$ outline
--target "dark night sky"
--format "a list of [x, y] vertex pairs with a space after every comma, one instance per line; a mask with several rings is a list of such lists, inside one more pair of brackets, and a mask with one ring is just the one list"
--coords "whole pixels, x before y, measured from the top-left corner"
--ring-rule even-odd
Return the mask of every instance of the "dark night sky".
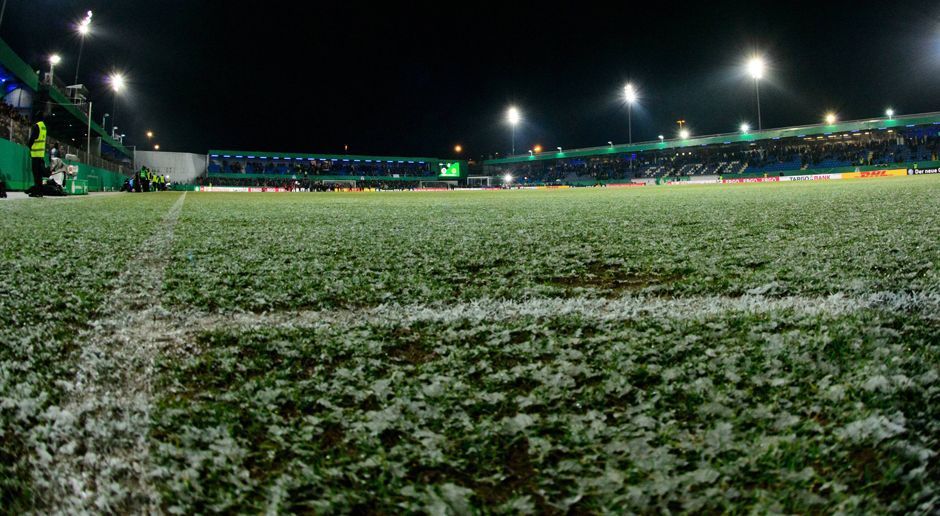
[[339, 152], [347, 143], [352, 153], [450, 157], [454, 143], [461, 143], [472, 157], [509, 150], [509, 129], [503, 121], [507, 105], [518, 104], [525, 118], [516, 138], [519, 153], [537, 142], [548, 148], [590, 146], [627, 140], [626, 110], [619, 97], [628, 79], [639, 86], [643, 105], [634, 111], [634, 141], [675, 133], [677, 119], [685, 118], [694, 134], [734, 131], [743, 119], [756, 125], [752, 83], [742, 75], [742, 61], [756, 49], [764, 53], [772, 66], [760, 88], [765, 128], [817, 122], [830, 108], [846, 120], [880, 115], [889, 104], [901, 114], [940, 110], [940, 1], [889, 1], [662, 2], [652, 6], [629, 2], [591, 8], [585, 3], [523, 5], [439, 2], [392, 8], [369, 4], [271, 1], [123, 0], [9, 0], [0, 35], [36, 69], [53, 50], [63, 54], [58, 76], [72, 78], [79, 41], [70, 28], [87, 9], [94, 9], [95, 34], [86, 43], [81, 75], [99, 105], [112, 106], [102, 81], [109, 71], [120, 68], [129, 77], [129, 92], [119, 101], [117, 124], [127, 131], [130, 143], [143, 143], [145, 129], [155, 130], [163, 149], [204, 153], [210, 148], [307, 152]]

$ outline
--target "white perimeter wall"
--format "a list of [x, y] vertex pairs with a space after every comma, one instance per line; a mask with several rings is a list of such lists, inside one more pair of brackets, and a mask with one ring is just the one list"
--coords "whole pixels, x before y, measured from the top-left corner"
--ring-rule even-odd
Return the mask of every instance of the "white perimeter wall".
[[157, 173], [170, 176], [171, 183], [193, 183], [194, 179], [205, 174], [206, 170], [207, 156], [197, 154], [151, 151], [137, 151], [136, 156], [136, 165], [138, 169], [145, 166]]

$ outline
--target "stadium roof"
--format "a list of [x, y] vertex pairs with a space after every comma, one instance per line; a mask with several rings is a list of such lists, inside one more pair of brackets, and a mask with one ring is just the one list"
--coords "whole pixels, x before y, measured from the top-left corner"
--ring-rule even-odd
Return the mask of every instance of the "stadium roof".
[[416, 163], [420, 164], [429, 163], [452, 163], [463, 160], [428, 157], [379, 156], [367, 155], [336, 154], [320, 153], [278, 153], [254, 151], [218, 150], [209, 150], [209, 158], [248, 159], [317, 160], [327, 160], [344, 161]]
[[924, 125], [940, 125], [940, 112], [922, 114], [897, 116], [891, 119], [879, 118], [840, 122], [833, 124], [823, 124], [799, 126], [759, 131], [729, 133], [694, 137], [687, 139], [675, 139], [620, 145], [613, 145], [529, 154], [512, 156], [484, 161], [483, 165], [514, 164], [537, 161], [584, 157], [596, 157], [652, 150], [659, 150], [739, 143], [746, 143], [787, 138], [803, 138], [823, 136], [839, 133], [849, 133], [865, 131], [890, 130], [894, 128]]

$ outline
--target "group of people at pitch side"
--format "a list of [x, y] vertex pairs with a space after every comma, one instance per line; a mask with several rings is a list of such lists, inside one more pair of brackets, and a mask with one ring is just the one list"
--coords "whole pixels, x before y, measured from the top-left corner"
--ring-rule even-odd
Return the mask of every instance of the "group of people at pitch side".
[[136, 174], [126, 179], [121, 189], [122, 192], [135, 192], [166, 191], [168, 188], [169, 180], [168, 176], [155, 173], [145, 166]]

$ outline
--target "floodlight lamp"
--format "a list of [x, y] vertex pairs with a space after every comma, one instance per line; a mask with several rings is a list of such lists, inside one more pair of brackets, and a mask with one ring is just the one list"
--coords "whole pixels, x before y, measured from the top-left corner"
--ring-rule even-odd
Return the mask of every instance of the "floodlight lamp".
[[122, 74], [118, 73], [114, 73], [109, 77], [109, 81], [114, 92], [118, 93], [125, 88], [125, 79]]
[[833, 113], [827, 113], [825, 117], [825, 122], [829, 125], [834, 125], [837, 120], [837, 116]]
[[745, 123], [742, 123], [740, 126], [740, 132], [744, 133], [748, 133], [750, 131], [750, 127], [749, 124]]
[[638, 94], [635, 88], [632, 83], [628, 83], [624, 88], [624, 98], [628, 104], [634, 104], [638, 99]]
[[510, 107], [507, 112], [507, 120], [510, 124], [514, 126], [518, 124], [521, 119], [521, 115], [519, 111], [516, 107]]
[[54, 66], [59, 64], [61, 61], [61, 56], [57, 54], [52, 54], [49, 58], [49, 63]]
[[689, 138], [690, 136], [690, 132], [686, 129], [680, 129], [679, 134], [680, 138], [684, 140]]
[[511, 183], [513, 180], [513, 176], [510, 174], [506, 174], [503, 178], [504, 183]]
[[762, 57], [756, 56], [750, 59], [747, 63], [747, 69], [748, 73], [753, 79], [757, 80], [762, 79], [765, 71], [766, 66], [764, 61]]

